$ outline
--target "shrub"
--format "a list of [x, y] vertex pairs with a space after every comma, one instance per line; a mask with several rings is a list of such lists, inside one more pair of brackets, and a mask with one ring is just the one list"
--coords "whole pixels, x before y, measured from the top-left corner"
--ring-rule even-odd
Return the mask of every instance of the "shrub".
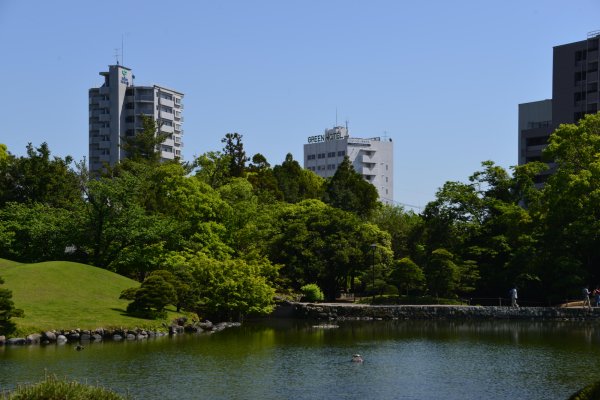
[[302, 286], [300, 290], [302, 291], [303, 295], [303, 300], [309, 302], [324, 301], [324, 295], [322, 291], [317, 284], [313, 284], [309, 284]]
[[[23, 310], [15, 308], [14, 304], [12, 300], [12, 291], [8, 290], [9, 289], [0, 288], [0, 334], [9, 334], [15, 331], [15, 325], [13, 321], [11, 321], [11, 317], [21, 317], [24, 315]], [[4, 280], [0, 278], [0, 285], [4, 284]]]
[[47, 376], [44, 381], [35, 384], [27, 385], [20, 385], [13, 391], [8, 394], [1, 394], [1, 399], [6, 400], [47, 400], [58, 399], [81, 400], [119, 400], [128, 399], [130, 396], [124, 397], [112, 391], [96, 386], [81, 384], [75, 381], [70, 382], [57, 379], [55, 376]]
[[[134, 292], [134, 301], [128, 305], [127, 312], [134, 315], [151, 318], [162, 318], [165, 314], [164, 309], [167, 305], [175, 302], [176, 294], [172, 285], [159, 276], [152, 275], [144, 280], [139, 289]], [[127, 290], [121, 296], [127, 295]]]

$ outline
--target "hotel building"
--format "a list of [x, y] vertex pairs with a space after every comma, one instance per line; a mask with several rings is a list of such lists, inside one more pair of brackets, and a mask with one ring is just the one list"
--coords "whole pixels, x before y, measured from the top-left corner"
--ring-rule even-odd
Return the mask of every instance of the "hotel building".
[[308, 169], [325, 178], [332, 177], [346, 155], [355, 169], [364, 179], [374, 185], [378, 192], [380, 201], [387, 204], [393, 204], [393, 144], [391, 139], [376, 137], [363, 139], [349, 136], [347, 127], [336, 127], [325, 130], [324, 134], [308, 137], [308, 143], [304, 145], [304, 168]]
[[93, 174], [102, 170], [105, 165], [112, 166], [128, 156], [122, 147], [125, 138], [132, 136], [142, 130], [142, 116], [147, 116], [156, 121], [159, 132], [168, 135], [167, 139], [161, 144], [159, 149], [162, 160], [171, 160], [177, 158], [181, 158], [183, 129], [182, 130], [183, 93], [157, 85], [149, 86], [134, 86], [134, 74], [131, 69], [118, 65], [111, 65], [108, 72], [99, 72], [104, 79], [102, 86], [89, 89], [89, 170]]

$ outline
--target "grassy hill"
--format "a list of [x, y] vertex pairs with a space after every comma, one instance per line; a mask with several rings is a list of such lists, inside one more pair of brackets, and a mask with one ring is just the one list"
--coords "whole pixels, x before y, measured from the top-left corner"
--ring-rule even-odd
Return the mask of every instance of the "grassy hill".
[[103, 269], [83, 264], [59, 261], [30, 264], [22, 264], [6, 260], [0, 258], [0, 275], [5, 281], [4, 288], [12, 290], [14, 304], [25, 311], [25, 318], [13, 318], [20, 333], [37, 332], [50, 329], [72, 329], [77, 328], [86, 329], [120, 327], [143, 327], [151, 328], [160, 326], [162, 321], [147, 320], [124, 315], [128, 301], [118, 299], [121, 291], [130, 287], [139, 286], [138, 282]]

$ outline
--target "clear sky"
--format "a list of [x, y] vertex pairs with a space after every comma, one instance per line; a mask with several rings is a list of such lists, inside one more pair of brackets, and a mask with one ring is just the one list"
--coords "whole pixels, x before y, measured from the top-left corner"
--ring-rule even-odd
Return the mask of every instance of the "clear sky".
[[465, 180], [487, 159], [507, 168], [517, 163], [517, 104], [551, 97], [552, 46], [586, 39], [587, 32], [600, 29], [600, 3], [596, 0], [569, 2], [562, 0], [449, 1], [353, 0], [253, 1], [113, 1], [50, 1], [0, 0], [0, 118], [0, 139], [14, 155], [23, 155], [28, 141], [36, 145], [46, 141], [54, 155], [84, 158], [88, 147], [88, 89], [102, 85], [99, 73], [115, 62], [115, 51], [124, 41], [124, 65], [133, 69], [137, 84], [166, 86], [185, 93], [184, 159], [223, 147], [219, 140], [228, 132], [241, 132], [248, 155], [263, 153], [272, 165], [281, 163], [289, 151], [302, 164], [303, 145], [308, 137], [336, 125], [336, 110], [340, 125], [348, 121], [352, 137], [390, 136], [395, 143], [394, 200], [423, 207], [446, 180]]

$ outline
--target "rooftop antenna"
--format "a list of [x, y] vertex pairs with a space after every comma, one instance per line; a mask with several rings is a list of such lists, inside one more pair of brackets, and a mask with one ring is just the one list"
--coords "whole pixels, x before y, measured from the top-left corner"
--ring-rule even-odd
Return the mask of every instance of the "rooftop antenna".
[[346, 132], [347, 130], [348, 132], [348, 124], [349, 122], [347, 118], [345, 121]]
[[122, 33], [121, 53], [121, 62], [123, 66], [125, 65], [124, 62], [124, 36]]
[[119, 50], [118, 48], [114, 48], [115, 52], [116, 65], [119, 65]]
[[383, 138], [386, 139], [387, 139], [388, 135], [387, 136], [387, 131], [384, 130], [383, 133]]
[[335, 125], [337, 128], [338, 124], [338, 110], [336, 106], [336, 120]]

